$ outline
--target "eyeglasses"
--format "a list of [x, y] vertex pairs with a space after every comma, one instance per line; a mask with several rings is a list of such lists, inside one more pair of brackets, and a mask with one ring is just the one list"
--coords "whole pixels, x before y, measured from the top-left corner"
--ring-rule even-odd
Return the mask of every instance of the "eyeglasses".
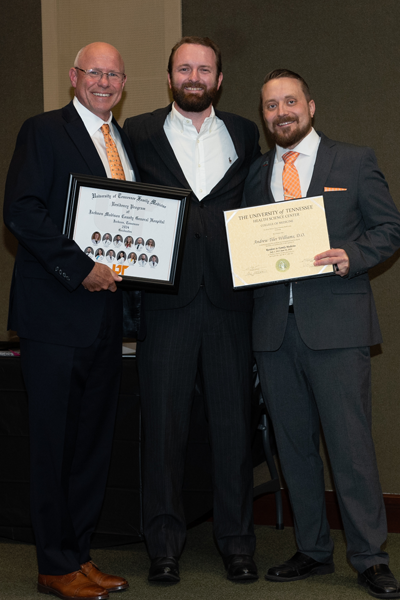
[[125, 79], [126, 75], [123, 73], [117, 72], [113, 72], [103, 73], [102, 71], [95, 69], [89, 69], [85, 70], [75, 66], [75, 69], [83, 72], [86, 76], [95, 81], [100, 81], [104, 75], [108, 77], [110, 83], [114, 82], [115, 83], [121, 83]]

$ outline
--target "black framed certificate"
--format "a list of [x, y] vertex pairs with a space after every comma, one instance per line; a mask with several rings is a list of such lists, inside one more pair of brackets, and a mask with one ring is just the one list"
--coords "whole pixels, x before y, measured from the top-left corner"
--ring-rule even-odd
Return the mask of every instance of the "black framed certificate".
[[284, 281], [335, 274], [333, 265], [314, 266], [314, 256], [331, 248], [330, 243], [323, 196], [318, 196], [274, 203], [230, 211], [224, 211], [225, 224], [226, 228], [234, 288], [271, 284]]
[[70, 238], [95, 262], [99, 262], [108, 266], [123, 278], [123, 287], [177, 293], [183, 250], [183, 243], [189, 206], [190, 189], [183, 189], [76, 174], [71, 174], [69, 184], [63, 231]]

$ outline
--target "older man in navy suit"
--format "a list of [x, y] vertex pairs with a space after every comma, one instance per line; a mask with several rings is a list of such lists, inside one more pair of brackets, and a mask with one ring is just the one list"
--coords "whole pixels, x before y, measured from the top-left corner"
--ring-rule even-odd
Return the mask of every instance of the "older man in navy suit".
[[103, 499], [109, 463], [121, 368], [122, 298], [116, 284], [121, 278], [106, 265], [96, 263], [62, 233], [65, 205], [70, 173], [112, 177], [102, 126], [106, 126], [119, 154], [122, 170], [119, 177], [134, 181], [136, 168], [127, 138], [112, 116], [111, 110], [120, 100], [126, 80], [123, 60], [115, 48], [105, 43], [92, 43], [79, 52], [69, 74], [75, 93], [75, 99], [64, 108], [31, 118], [21, 128], [7, 178], [4, 211], [6, 225], [19, 241], [11, 292], [9, 326], [17, 331], [21, 339], [21, 362], [29, 400], [31, 459], [31, 512], [36, 541], [39, 572], [38, 591], [66, 598], [106, 599], [109, 591], [128, 588], [126, 579], [101, 573], [90, 559], [90, 538], [98, 519]]
[[[281, 68], [266, 76], [262, 90], [262, 105], [265, 122], [276, 144], [274, 149], [253, 163], [245, 186], [244, 199], [248, 207], [286, 200], [296, 179], [297, 191], [294, 197], [323, 195], [331, 247], [315, 257], [315, 266], [334, 265], [335, 275], [261, 287], [254, 292], [253, 343], [265, 400], [274, 425], [279, 454], [293, 509], [298, 552], [284, 564], [270, 568], [265, 578], [274, 581], [293, 581], [313, 575], [333, 573], [333, 547], [325, 510], [323, 467], [319, 452], [319, 424], [322, 424], [332, 467], [338, 499], [346, 536], [349, 560], [359, 574], [358, 581], [374, 596], [380, 598], [400, 598], [400, 587], [388, 566], [389, 556], [381, 547], [387, 537], [386, 518], [371, 432], [370, 346], [381, 342], [381, 335], [367, 270], [391, 256], [400, 245], [400, 215], [393, 202], [372, 150], [330, 140], [312, 127], [315, 105], [306, 82], [296, 73]], [[294, 159], [295, 168], [290, 166], [291, 182], [285, 176], [287, 162]]]

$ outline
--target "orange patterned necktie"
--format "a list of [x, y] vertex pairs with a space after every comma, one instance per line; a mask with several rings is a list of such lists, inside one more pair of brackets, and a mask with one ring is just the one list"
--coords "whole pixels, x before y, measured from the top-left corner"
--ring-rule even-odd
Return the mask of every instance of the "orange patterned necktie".
[[107, 156], [111, 172], [111, 177], [114, 179], [124, 180], [126, 179], [118, 151], [115, 143], [110, 134], [110, 128], [108, 124], [104, 124], [101, 126], [102, 134], [103, 132], [106, 148]]
[[282, 158], [285, 163], [282, 176], [284, 195], [284, 200], [291, 200], [303, 197], [302, 196], [299, 177], [297, 169], [294, 163], [299, 155], [299, 153], [290, 151], [284, 154], [283, 154]]

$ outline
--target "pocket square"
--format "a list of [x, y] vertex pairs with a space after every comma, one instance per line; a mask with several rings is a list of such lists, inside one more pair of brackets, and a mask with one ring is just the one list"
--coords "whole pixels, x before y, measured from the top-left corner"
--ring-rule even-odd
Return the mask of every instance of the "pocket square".
[[331, 187], [324, 187], [324, 192], [339, 191], [347, 191], [347, 188]]

